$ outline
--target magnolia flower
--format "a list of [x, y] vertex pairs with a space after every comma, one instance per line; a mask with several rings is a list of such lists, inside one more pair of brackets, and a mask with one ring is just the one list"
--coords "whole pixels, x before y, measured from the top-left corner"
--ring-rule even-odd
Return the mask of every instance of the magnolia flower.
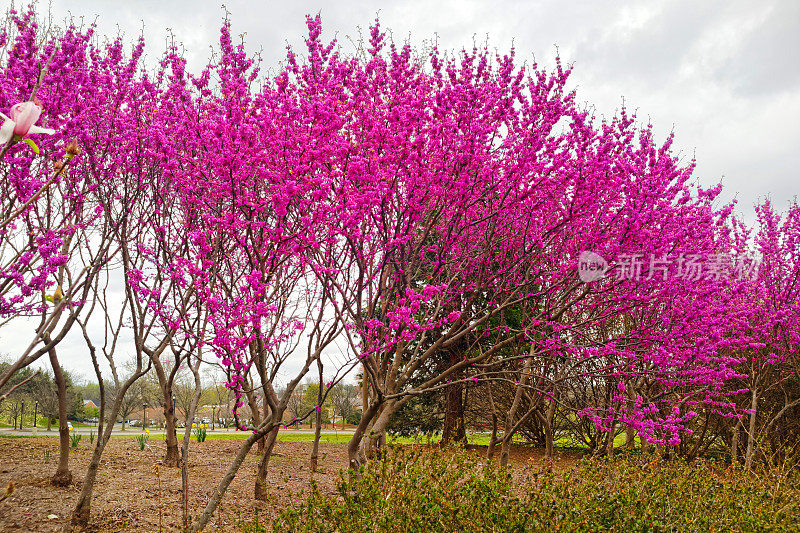
[[2, 113], [0, 115], [4, 120], [0, 129], [0, 144], [4, 144], [8, 142], [14, 134], [23, 137], [32, 134], [54, 134], [55, 130], [47, 128], [43, 128], [35, 125], [41, 114], [42, 109], [39, 105], [31, 101], [15, 104], [10, 111], [10, 117]]

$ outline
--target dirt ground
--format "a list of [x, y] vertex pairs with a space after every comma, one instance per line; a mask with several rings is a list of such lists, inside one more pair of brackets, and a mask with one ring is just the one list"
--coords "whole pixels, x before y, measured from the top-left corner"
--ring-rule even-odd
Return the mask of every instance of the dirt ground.
[[[143, 451], [130, 439], [112, 439], [105, 451], [95, 488], [92, 504], [92, 529], [96, 531], [177, 531], [180, 525], [180, 470], [161, 466], [162, 447], [151, 445]], [[0, 504], [0, 531], [69, 531], [69, 517], [77, 499], [91, 454], [91, 447], [82, 442], [69, 459], [75, 482], [65, 489], [50, 486], [49, 479], [57, 465], [58, 439], [32, 438], [0, 438], [0, 498], [11, 480], [15, 485], [15, 492]], [[229, 489], [207, 531], [237, 531], [236, 523], [252, 521], [257, 510], [260, 520], [266, 521], [306, 497], [313, 477], [322, 493], [335, 494], [339, 471], [347, 467], [346, 444], [321, 444], [320, 472], [312, 473], [308, 467], [311, 443], [278, 441], [271, 460], [268, 481], [272, 489], [269, 502], [257, 502], [252, 497], [258, 456], [252, 450]], [[192, 442], [190, 450], [190, 502], [193, 517], [199, 514], [242, 442], [235, 440], [210, 440], [203, 443]], [[540, 458], [542, 452], [528, 448], [514, 448], [511, 462], [521, 464]], [[483, 447], [472, 447], [476, 454], [484, 455]], [[573, 462], [574, 458], [562, 457], [563, 464]]]

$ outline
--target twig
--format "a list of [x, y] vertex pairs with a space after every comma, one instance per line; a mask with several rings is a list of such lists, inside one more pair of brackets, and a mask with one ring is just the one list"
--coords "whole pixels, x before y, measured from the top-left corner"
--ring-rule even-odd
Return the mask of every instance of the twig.
[[40, 370], [36, 370], [31, 376], [16, 385], [12, 387], [7, 392], [0, 396], [0, 404], [12, 393], [19, 387], [23, 385], [34, 378], [34, 377], [40, 373]]

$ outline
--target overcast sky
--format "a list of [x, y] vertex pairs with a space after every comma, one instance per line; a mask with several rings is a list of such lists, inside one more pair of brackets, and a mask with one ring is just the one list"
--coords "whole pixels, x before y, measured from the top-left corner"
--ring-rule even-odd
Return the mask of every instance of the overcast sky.
[[[612, 115], [622, 102], [645, 122], [652, 121], [661, 140], [672, 130], [676, 133], [676, 147], [687, 160], [694, 155], [698, 162], [696, 178], [706, 186], [721, 181], [725, 184], [725, 199], [738, 198], [740, 215], [751, 220], [753, 204], [767, 196], [782, 210], [799, 191], [800, 104], [800, 0], [768, 1], [585, 1], [434, 1], [356, 2], [349, 0], [334, 2], [273, 1], [253, 2], [226, 0], [234, 34], [243, 34], [250, 50], [261, 50], [265, 69], [285, 58], [285, 44], [301, 45], [305, 32], [305, 14], [322, 13], [324, 37], [338, 37], [344, 52], [353, 49], [349, 39], [357, 37], [359, 28], [366, 30], [378, 13], [383, 27], [391, 31], [394, 40], [416, 43], [438, 37], [440, 48], [459, 49], [489, 39], [490, 46], [504, 52], [514, 45], [520, 58], [551, 65], [557, 49], [563, 61], [574, 64], [572, 82], [578, 89], [578, 99], [594, 106], [599, 114]], [[151, 61], [163, 50], [168, 28], [182, 42], [193, 67], [203, 66], [216, 39], [224, 11], [218, 2], [186, 1], [52, 1], [52, 14], [57, 21], [71, 15], [89, 22], [96, 20], [101, 33], [115, 34], [119, 29], [132, 39], [144, 31]], [[82, 345], [61, 346], [63, 364], [87, 377], [94, 375]], [[1, 332], [0, 341], [11, 347], [18, 345], [10, 330]]]

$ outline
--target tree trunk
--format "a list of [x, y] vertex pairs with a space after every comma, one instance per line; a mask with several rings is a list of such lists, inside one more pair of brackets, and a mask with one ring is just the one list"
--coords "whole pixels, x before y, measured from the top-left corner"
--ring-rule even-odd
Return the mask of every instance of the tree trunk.
[[647, 441], [644, 437], [642, 433], [639, 433], [639, 435], [641, 446], [641, 454], [646, 455], [650, 454], [652, 450], [652, 446], [650, 442]]
[[177, 422], [175, 412], [175, 406], [172, 400], [171, 388], [162, 387], [164, 407], [166, 440], [166, 452], [163, 460], [163, 464], [168, 467], [175, 467], [179, 466], [179, 455], [178, 442], [176, 430], [177, 426]]
[[[106, 425], [103, 429], [103, 435], [98, 434], [97, 444], [94, 449], [90, 463], [82, 485], [80, 494], [72, 514], [71, 525], [83, 528], [87, 527], [90, 519], [90, 509], [94, 485], [104, 449], [110, 439], [114, 421], [118, 415], [120, 398], [118, 398], [109, 417], [106, 418]], [[122, 392], [123, 396], [127, 390], [127, 386]]]
[[192, 533], [196, 533], [202, 531], [208, 523], [219, 505], [225, 492], [235, 477], [238, 471], [255, 442], [263, 437], [268, 432], [274, 431], [273, 427], [267, 426], [257, 433], [252, 435], [243, 443], [222, 479], [212, 494], [204, 510], [191, 526], [188, 530]]
[[386, 442], [386, 429], [392, 416], [397, 410], [400, 407], [401, 403], [395, 400], [393, 400], [385, 403], [376, 419], [370, 432], [370, 438], [373, 444], [372, 453], [375, 455], [385, 448]]
[[[183, 530], [188, 532], [190, 525], [189, 492], [189, 462], [188, 458], [189, 450], [189, 443], [191, 439], [191, 430], [188, 424], [185, 427], [181, 450], [181, 459], [180, 464], [181, 468], [182, 498], [182, 508]], [[193, 420], [199, 403], [202, 391], [202, 386], [199, 374], [199, 368], [200, 360], [198, 356], [197, 362], [191, 367], [195, 383], [195, 392], [189, 406], [188, 416]]]
[[376, 401], [366, 407], [362, 412], [362, 417], [354, 432], [348, 444], [348, 453], [349, 467], [353, 474], [357, 474], [360, 467], [363, 461], [359, 456], [360, 446], [366, 431], [379, 409], [379, 405]]
[[[177, 422], [174, 402], [172, 397], [173, 393], [174, 371], [169, 374], [165, 371], [160, 359], [160, 351], [158, 354], [150, 352], [149, 357], [158, 380], [159, 386], [161, 392], [163, 409], [165, 420], [165, 436], [166, 448], [165, 455], [162, 461], [165, 466], [170, 467], [179, 467], [179, 456], [178, 442], [176, 430], [177, 426]], [[145, 415], [143, 412], [142, 426], [144, 431]]]
[[635, 447], [635, 431], [633, 427], [627, 426], [625, 432], [626, 430], [626, 441], [624, 446], [628, 451], [632, 451]]
[[752, 465], [755, 446], [755, 435], [756, 427], [757, 391], [756, 387], [753, 387], [751, 393], [751, 410], [749, 423], [747, 447], [745, 461], [745, 468], [750, 469]]
[[51, 348], [48, 353], [54, 376], [54, 380], [57, 386], [57, 397], [59, 417], [59, 463], [56, 471], [51, 479], [51, 483], [56, 486], [64, 487], [70, 485], [72, 481], [72, 474], [69, 468], [69, 457], [70, 435], [69, 429], [67, 423], [67, 416], [66, 381], [57, 359], [55, 348]]
[[607, 436], [606, 443], [606, 447], [605, 452], [608, 457], [613, 457], [614, 453], [614, 445], [616, 425], [616, 420], [612, 420], [610, 430]]
[[[441, 445], [446, 446], [452, 442], [463, 443], [467, 442], [464, 420], [463, 383], [458, 381], [457, 383], [452, 383], [447, 387], [443, 429]], [[451, 351], [450, 356], [450, 367], [460, 362], [455, 351]], [[453, 376], [454, 380], [462, 379], [464, 373], [460, 372]]]
[[271, 456], [279, 429], [278, 424], [260, 441], [265, 441], [265, 447], [260, 459], [257, 471], [253, 497], [257, 500], [266, 501], [269, 493], [266, 477], [267, 477], [269, 461]]
[[322, 418], [321, 409], [315, 412], [315, 429], [314, 440], [312, 446], [312, 450], [310, 458], [310, 464], [312, 472], [316, 472], [318, 467], [319, 445], [321, 434], [321, 422]]
[[[532, 364], [532, 357], [527, 357], [524, 362], [519, 382], [516, 389], [514, 399], [511, 406], [506, 414], [504, 433], [501, 446], [501, 459], [500, 463], [503, 468], [508, 465], [510, 451], [510, 447], [513, 436], [514, 420], [521, 404], [524, 387], [527, 385], [529, 375]], [[534, 348], [531, 345], [530, 354], [531, 356]]]
[[[262, 420], [260, 408], [258, 406], [257, 400], [252, 390], [246, 393], [246, 397], [252, 414], [253, 422], [253, 427], [260, 427]], [[265, 439], [263, 438], [258, 441], [256, 453], [261, 454], [265, 447]]]
[[492, 432], [490, 438], [489, 444], [487, 448], [487, 459], [493, 459], [495, 451], [497, 439], [498, 425], [499, 419], [497, 413], [493, 411], [492, 416]]
[[732, 462], [738, 461], [739, 454], [738, 447], [739, 449], [740, 426], [741, 423], [738, 419], [733, 429], [733, 433], [731, 443], [731, 450]]
[[497, 435], [499, 419], [495, 403], [494, 404], [491, 383], [488, 384], [488, 392], [492, 421], [492, 431], [488, 447], [487, 448], [487, 459], [493, 459], [497, 441]]
[[690, 460], [694, 460], [698, 456], [700, 448], [702, 444], [706, 434], [709, 424], [710, 420], [710, 416], [708, 412], [703, 413], [705, 416], [702, 430], [700, 434], [692, 448], [688, 453], [687, 458]]
[[545, 457], [552, 458], [554, 454], [554, 435], [553, 424], [556, 407], [556, 403], [555, 399], [551, 399], [547, 410], [544, 422], [545, 440]]
[[317, 359], [318, 375], [318, 389], [317, 402], [315, 414], [315, 433], [310, 460], [310, 465], [312, 472], [316, 472], [318, 467], [319, 444], [321, 433], [322, 414], [323, 392], [323, 368], [321, 359]]

